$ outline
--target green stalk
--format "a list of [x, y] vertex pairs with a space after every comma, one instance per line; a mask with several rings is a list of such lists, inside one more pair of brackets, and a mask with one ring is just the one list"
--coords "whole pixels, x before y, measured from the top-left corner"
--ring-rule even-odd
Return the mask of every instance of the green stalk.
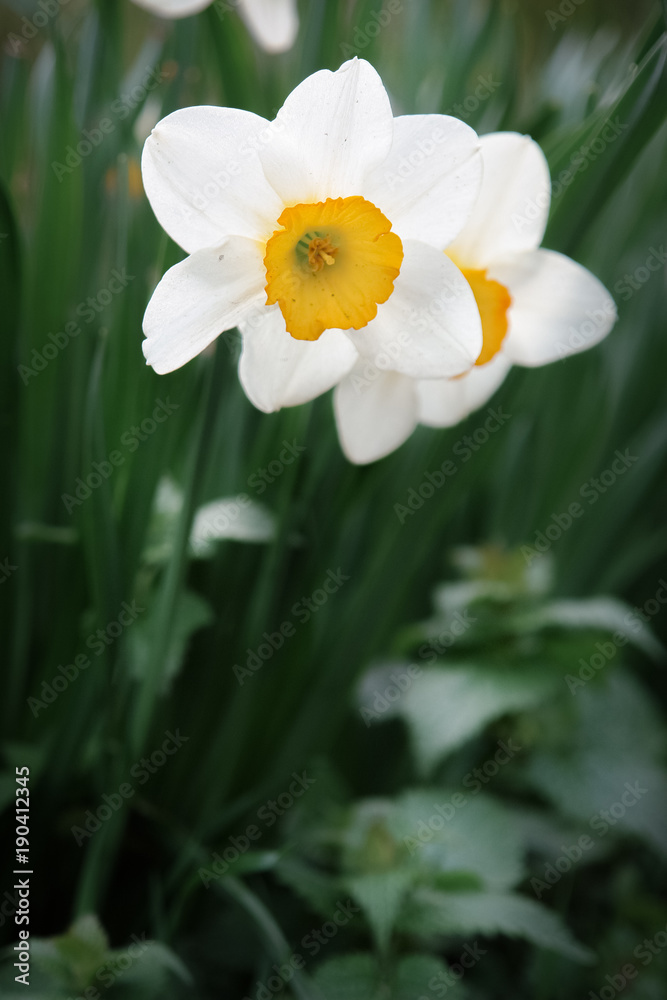
[[[216, 884], [216, 889], [230, 897], [249, 914], [260, 930], [273, 957], [280, 963], [291, 957], [292, 951], [279, 926], [268, 909], [257, 896], [248, 889], [241, 880], [234, 877], [228, 877]], [[291, 988], [301, 1000], [326, 1000], [310, 978], [305, 976], [302, 970], [296, 969], [291, 984]]]
[[218, 341], [213, 362], [209, 365], [206, 377], [207, 385], [203, 395], [204, 399], [195, 428], [186, 477], [183, 504], [176, 527], [172, 554], [157, 599], [155, 642], [143, 682], [138, 692], [136, 704], [130, 725], [130, 737], [134, 755], [139, 754], [148, 734], [154, 709], [158, 698], [164, 665], [171, 641], [175, 614], [188, 563], [188, 546], [191, 526], [207, 464], [209, 439], [220, 397], [217, 387], [226, 358], [224, 348]]

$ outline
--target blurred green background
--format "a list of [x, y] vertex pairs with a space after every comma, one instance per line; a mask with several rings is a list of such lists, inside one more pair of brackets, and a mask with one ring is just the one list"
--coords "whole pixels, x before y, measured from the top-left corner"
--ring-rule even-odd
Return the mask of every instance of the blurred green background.
[[[24, 995], [15, 980], [15, 768], [29, 767], [31, 997], [347, 998], [458, 998], [663, 997], [667, 971], [665, 710], [667, 366], [665, 271], [645, 268], [666, 234], [667, 77], [664, 9], [658, 3], [401, 1], [375, 34], [382, 1], [301, 3], [298, 41], [288, 53], [270, 56], [255, 44], [233, 3], [218, 3], [182, 22], [161, 21], [123, 0], [69, 0], [30, 38], [23, 35], [40, 6], [15, 0], [1, 7], [0, 246], [2, 518], [0, 615], [3, 646], [0, 932], [9, 951], [0, 975], [3, 997]], [[142, 314], [158, 278], [184, 254], [159, 228], [141, 188], [140, 149], [154, 122], [179, 107], [207, 103], [243, 107], [270, 118], [305, 75], [356, 55], [370, 60], [383, 77], [396, 113], [456, 113], [479, 131], [529, 132], [544, 148], [554, 179], [612, 120], [626, 127], [554, 197], [545, 245], [574, 257], [602, 279], [618, 303], [619, 323], [596, 349], [537, 370], [515, 369], [489, 405], [512, 415], [494, 435], [483, 434], [486, 407], [447, 432], [421, 429], [393, 455], [367, 468], [349, 466], [339, 451], [330, 398], [268, 416], [254, 410], [237, 383], [238, 338], [231, 332], [182, 370], [161, 377], [145, 366], [141, 351]], [[457, 475], [401, 522], [395, 510], [448, 458]], [[114, 126], [83, 155], [75, 151], [106, 116]], [[589, 488], [584, 516], [567, 525], [566, 511]], [[289, 466], [277, 460], [286, 440], [302, 450]], [[626, 472], [609, 475], [617, 451], [633, 456]], [[488, 98], [474, 97], [480, 78], [493, 80]], [[201, 539], [213, 518], [225, 538]], [[334, 578], [337, 590], [320, 604], [323, 582]]]

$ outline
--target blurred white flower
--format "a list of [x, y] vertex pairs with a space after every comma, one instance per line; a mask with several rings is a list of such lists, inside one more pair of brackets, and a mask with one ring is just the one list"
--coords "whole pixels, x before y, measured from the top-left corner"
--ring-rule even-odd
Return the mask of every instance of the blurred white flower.
[[[281, 52], [289, 50], [294, 44], [298, 32], [299, 22], [296, 0], [214, 0], [220, 13], [225, 13], [237, 9], [257, 43], [268, 52]], [[211, 4], [212, 0], [133, 0], [140, 6], [161, 17], [168, 18], [180, 18], [196, 14]]]
[[[173, 371], [197, 355], [223, 331], [237, 325], [244, 339], [238, 373], [247, 396], [266, 413], [310, 400], [343, 379], [360, 358], [385, 358], [391, 370], [413, 378], [454, 376], [470, 370], [482, 347], [481, 321], [472, 291], [455, 264], [443, 252], [467, 221], [480, 188], [481, 164], [476, 133], [457, 119], [439, 115], [392, 117], [388, 96], [377, 73], [367, 62], [353, 59], [334, 72], [320, 70], [293, 90], [272, 124], [249, 112], [229, 108], [193, 107], [174, 112], [159, 123], [145, 144], [142, 162], [144, 187], [163, 229], [191, 255], [164, 275], [145, 312], [143, 353], [158, 373]], [[396, 407], [399, 424], [386, 417], [377, 433], [390, 451], [403, 433], [401, 409]]]
[[419, 422], [437, 428], [454, 425], [489, 400], [513, 365], [540, 366], [593, 346], [606, 336], [616, 320], [616, 307], [608, 291], [589, 271], [562, 254], [540, 248], [548, 217], [551, 187], [548, 167], [541, 149], [531, 138], [514, 133], [495, 133], [480, 138], [485, 173], [480, 194], [468, 222], [446, 251], [469, 282], [480, 310], [483, 332], [483, 348], [473, 368], [458, 378], [411, 379], [402, 374], [375, 370], [362, 360], [337, 387], [334, 400], [338, 429], [343, 449], [350, 460], [361, 464], [376, 460], [389, 452], [382, 428], [387, 419], [404, 430], [392, 447], [396, 447], [408, 438]]
[[193, 554], [198, 558], [207, 558], [215, 552], [215, 541], [226, 539], [251, 543], [262, 543], [271, 541], [275, 538], [277, 529], [275, 516], [266, 507], [244, 494], [212, 501], [197, 510], [191, 530], [190, 544]]

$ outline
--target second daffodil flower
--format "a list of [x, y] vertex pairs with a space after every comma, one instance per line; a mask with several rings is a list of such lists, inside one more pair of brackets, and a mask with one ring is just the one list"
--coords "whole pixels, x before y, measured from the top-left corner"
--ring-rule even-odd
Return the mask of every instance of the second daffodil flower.
[[[142, 168], [145, 190], [161, 226], [191, 255], [168, 271], [155, 290], [144, 317], [144, 356], [159, 374], [169, 372], [188, 362], [224, 331], [237, 325], [244, 339], [238, 374], [249, 400], [266, 412], [311, 400], [342, 380], [363, 357], [409, 379], [456, 376], [469, 370], [482, 349], [481, 321], [472, 290], [455, 264], [443, 252], [461, 230], [473, 208], [481, 182], [481, 160], [476, 132], [455, 118], [438, 115], [394, 117], [379, 75], [365, 60], [352, 59], [335, 72], [321, 70], [297, 86], [272, 123], [243, 110], [204, 106], [177, 110], [158, 124], [144, 146]], [[398, 405], [389, 409], [375, 435], [383, 450], [391, 450], [404, 432], [404, 410]]]
[[[232, 7], [236, 7], [252, 35], [260, 46], [269, 52], [281, 52], [289, 50], [295, 42], [299, 26], [297, 6], [296, 0], [223, 0], [222, 7], [223, 14]], [[134, 0], [138, 5], [163, 18], [182, 18], [196, 14], [212, 4], [212, 0]]]
[[[420, 423], [435, 427], [453, 426], [492, 397], [513, 364], [534, 367], [552, 362], [597, 344], [607, 335], [616, 320], [616, 308], [608, 291], [590, 271], [560, 253], [540, 248], [548, 217], [551, 185], [548, 166], [540, 147], [529, 137], [509, 132], [486, 135], [480, 139], [484, 171], [479, 199], [463, 230], [447, 248], [447, 256], [458, 265], [475, 295], [482, 321], [484, 345], [470, 372], [454, 379], [410, 379], [361, 362], [336, 389], [335, 402], [337, 423], [342, 446], [349, 459], [360, 464], [374, 461], [400, 445]], [[386, 436], [377, 430], [387, 419], [402, 430], [389, 449]]]

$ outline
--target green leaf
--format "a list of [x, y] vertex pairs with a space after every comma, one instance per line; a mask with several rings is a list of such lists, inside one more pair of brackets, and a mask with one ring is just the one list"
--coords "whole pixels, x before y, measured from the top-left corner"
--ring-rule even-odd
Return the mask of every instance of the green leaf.
[[8, 741], [4, 743], [2, 749], [3, 755], [11, 773], [15, 775], [15, 769], [24, 766], [28, 766], [30, 771], [30, 779], [34, 780], [40, 776], [47, 762], [47, 752], [44, 746], [36, 743]]
[[416, 678], [390, 711], [385, 712], [383, 718], [393, 714], [404, 719], [407, 724], [416, 761], [422, 773], [428, 773], [439, 761], [482, 731], [487, 724], [509, 712], [519, 712], [533, 707], [546, 699], [554, 689], [555, 680], [536, 664], [531, 670], [494, 670], [476, 666], [437, 668], [430, 668]]
[[346, 882], [366, 909], [376, 934], [386, 941], [386, 923], [393, 923], [410, 881], [430, 884], [443, 878], [451, 886], [453, 877], [460, 886], [499, 890], [515, 886], [523, 877], [522, 842], [511, 812], [488, 796], [477, 794], [481, 785], [476, 781], [477, 787], [456, 790], [440, 788], [411, 790], [394, 800], [364, 800], [355, 806], [343, 835], [342, 867], [350, 873]]
[[[667, 81], [665, 66], [667, 55], [667, 35], [663, 34], [655, 43], [640, 64], [628, 75], [618, 96], [600, 109], [568, 142], [561, 145], [556, 156], [550, 158], [553, 178], [559, 176], [563, 170], [571, 170], [567, 197], [557, 201], [549, 227], [548, 239], [563, 248], [566, 232], [571, 234], [569, 242], [563, 249], [569, 250], [590, 229], [597, 215], [634, 166], [644, 148], [665, 120]], [[576, 154], [584, 158], [591, 143], [598, 137], [604, 145], [604, 154], [594, 156], [582, 170], [571, 158]], [[608, 141], [600, 137], [607, 127], [616, 121], [617, 127]]]
[[313, 978], [323, 993], [327, 1000], [387, 1000], [387, 993], [381, 989], [381, 978], [376, 959], [370, 954], [353, 954], [341, 958], [337, 958], [327, 961], [317, 969]]
[[362, 908], [374, 935], [379, 950], [384, 951], [388, 948], [393, 928], [407, 893], [414, 881], [414, 874], [404, 869], [398, 869], [393, 871], [368, 873], [347, 878], [345, 884]]
[[275, 868], [276, 877], [284, 884], [288, 886], [308, 904], [314, 911], [328, 916], [335, 907], [341, 886], [338, 878], [322, 872], [310, 865], [295, 858], [283, 857], [277, 864]]
[[[468, 994], [461, 982], [453, 979], [448, 973], [448, 966], [436, 957], [418, 954], [405, 957], [398, 964], [391, 994], [391, 1000], [414, 1000], [423, 996], [430, 997], [444, 997], [443, 986], [448, 997], [461, 1000]], [[435, 979], [435, 986], [431, 985]]]
[[[50, 1000], [63, 1000], [73, 993], [82, 992], [94, 981], [97, 972], [105, 963], [110, 955], [107, 937], [96, 915], [88, 914], [77, 919], [66, 933], [49, 939], [30, 938], [31, 965], [30, 974], [30, 996], [42, 994]], [[4, 982], [5, 969], [0, 980], [3, 987], [2, 995], [13, 996], [14, 983]]]
[[280, 851], [271, 850], [263, 851], [247, 851], [236, 860], [231, 871], [218, 874], [212, 865], [202, 864], [192, 878], [192, 885], [199, 888], [202, 879], [206, 879], [206, 885], [228, 877], [238, 877], [259, 872], [272, 871], [280, 860], [282, 856]]
[[[163, 666], [162, 681], [163, 690], [167, 690], [181, 669], [190, 638], [198, 629], [208, 624], [214, 618], [209, 604], [197, 594], [191, 591], [183, 590], [180, 595], [173, 624], [170, 643]], [[132, 659], [131, 673], [137, 680], [141, 680], [153, 645], [158, 624], [153, 605], [147, 616], [137, 621], [127, 637]]]
[[91, 913], [81, 917], [76, 920], [65, 935], [54, 939], [53, 943], [66, 962], [75, 981], [82, 984], [90, 982], [94, 975], [95, 971], [105, 959], [109, 946], [108, 938], [97, 917]]
[[381, 968], [376, 958], [368, 954], [359, 953], [327, 960], [317, 969], [314, 978], [327, 1000], [416, 1000], [420, 997], [444, 996], [443, 989], [456, 1000], [463, 1000], [467, 993], [463, 985], [448, 975], [448, 967], [443, 961], [432, 956], [416, 954], [403, 957], [393, 966]]
[[[147, 1000], [159, 1000], [175, 996], [175, 980], [193, 988], [193, 980], [187, 968], [172, 950], [160, 942], [150, 941], [134, 946], [112, 952], [108, 962], [103, 982], [108, 988], [113, 982], [114, 994], [120, 997], [125, 995], [129, 998], [141, 997]], [[127, 966], [128, 960], [132, 960], [132, 965]]]
[[475, 872], [457, 870], [449, 872], [433, 872], [429, 873], [429, 883], [435, 888], [448, 892], [476, 891], [484, 888], [484, 883], [481, 877]]
[[454, 934], [464, 936], [475, 934], [493, 935], [502, 934], [511, 937], [520, 937], [540, 947], [557, 952], [575, 961], [588, 962], [593, 959], [592, 953], [574, 939], [556, 914], [532, 900], [510, 893], [474, 892], [458, 894], [437, 892], [426, 888], [416, 891], [406, 908], [400, 926], [402, 930], [428, 939], [437, 936]]
[[568, 728], [567, 739], [562, 739], [558, 733], [531, 757], [527, 770], [534, 787], [550, 799], [564, 815], [583, 819], [594, 840], [619, 832], [638, 834], [663, 853], [667, 853], [667, 775], [663, 762], [666, 739], [663, 725], [651, 701], [635, 679], [624, 671], [618, 670], [609, 675], [605, 684], [589, 684], [573, 691], [575, 720]]
[[408, 791], [397, 800], [389, 826], [394, 837], [406, 846], [415, 863], [429, 872], [424, 878], [431, 878], [431, 872], [475, 874], [488, 889], [505, 889], [517, 884], [523, 876], [522, 847], [511, 813], [497, 801], [485, 795], [476, 796], [475, 790], [435, 789]]
[[615, 598], [602, 596], [588, 599], [570, 600], [561, 600], [548, 603], [539, 609], [523, 616], [520, 620], [521, 625], [529, 631], [547, 627], [557, 626], [566, 629], [598, 629], [612, 634], [617, 632], [657, 661], [666, 654], [664, 648], [645, 623], [638, 622], [636, 618], [632, 621], [627, 621], [632, 614], [632, 607]]
[[4, 812], [10, 804], [13, 804], [16, 796], [16, 777], [14, 772], [4, 772], [0, 774], [0, 811]]

